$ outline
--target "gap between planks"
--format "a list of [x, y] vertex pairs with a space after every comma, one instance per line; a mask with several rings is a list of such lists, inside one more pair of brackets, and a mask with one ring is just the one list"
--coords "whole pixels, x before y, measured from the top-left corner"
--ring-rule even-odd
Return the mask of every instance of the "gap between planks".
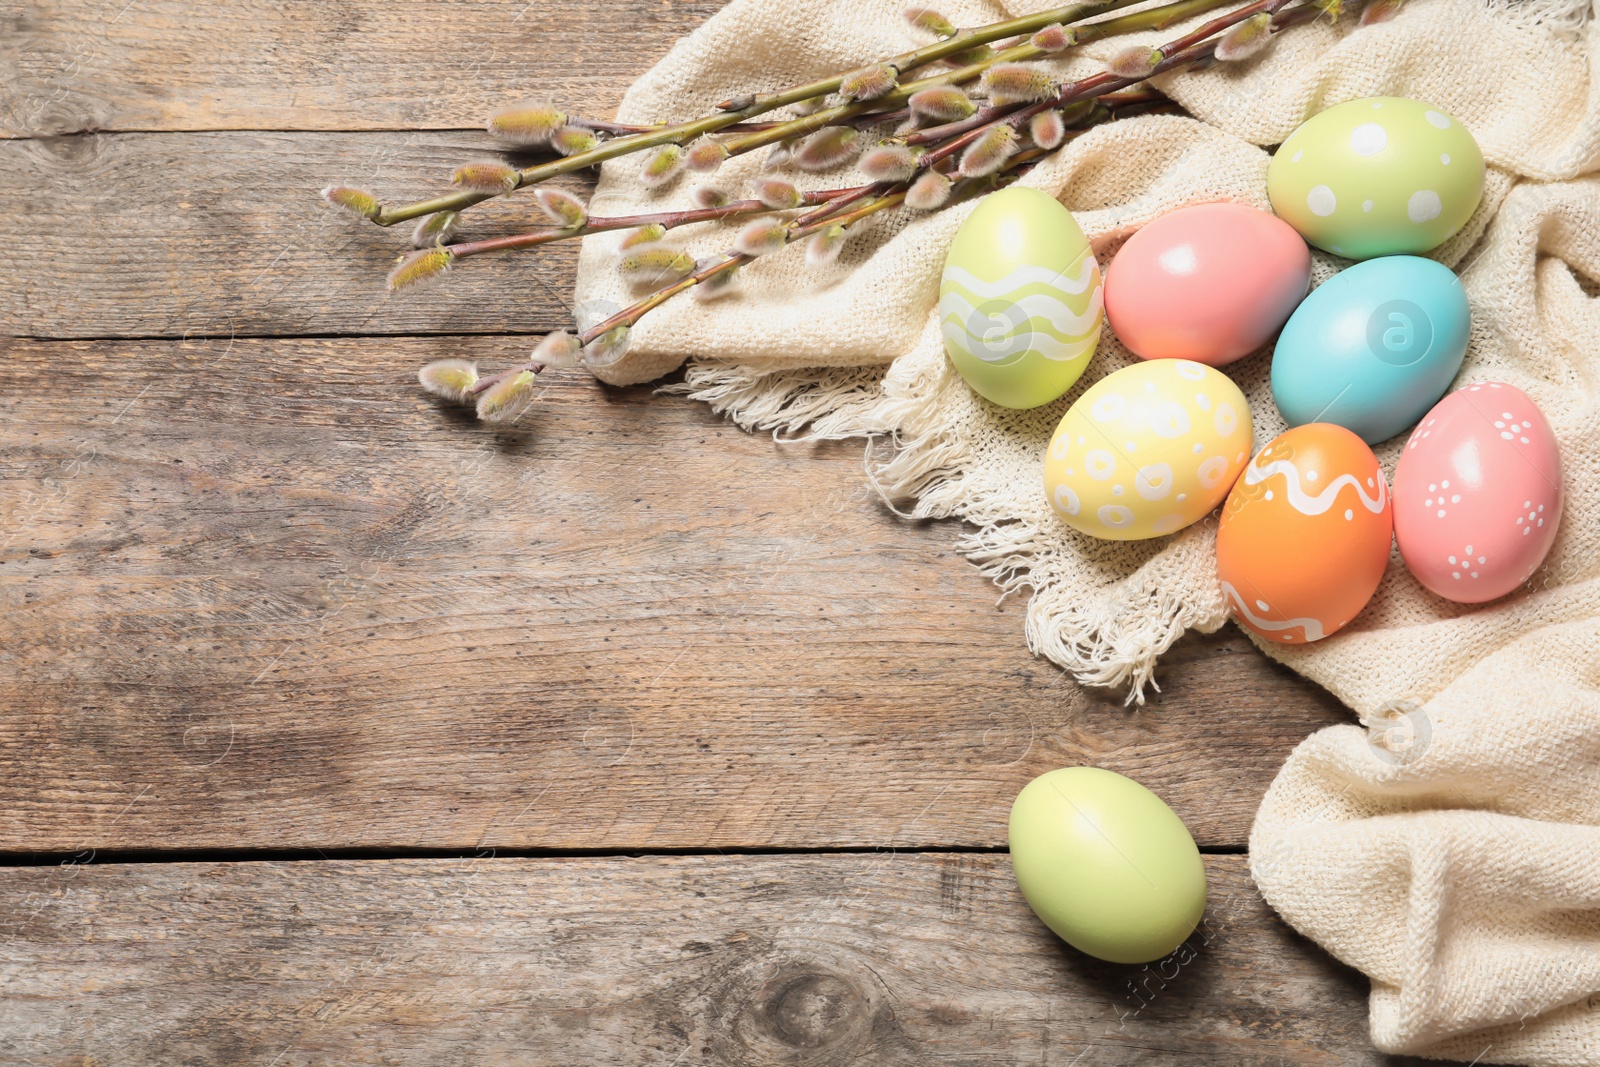
[[[197, 863], [271, 863], [331, 861], [372, 862], [403, 860], [455, 860], [481, 858], [487, 855], [505, 859], [584, 859], [698, 856], [734, 857], [903, 855], [1009, 855], [1008, 847], [1001, 845], [987, 847], [923, 846], [907, 848], [885, 846], [723, 847], [548, 849], [534, 847], [436, 848], [406, 848], [316, 847], [292, 849], [254, 848], [224, 849], [158, 849], [136, 850], [98, 849], [45, 852], [0, 852], [0, 869], [84, 864], [107, 865]], [[1246, 845], [1197, 845], [1202, 856], [1248, 856]]]

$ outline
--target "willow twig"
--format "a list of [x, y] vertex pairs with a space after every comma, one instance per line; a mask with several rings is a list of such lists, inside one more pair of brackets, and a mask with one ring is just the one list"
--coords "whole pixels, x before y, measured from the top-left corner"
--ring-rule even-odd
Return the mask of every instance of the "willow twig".
[[[627, 135], [607, 141], [590, 150], [519, 171], [515, 189], [584, 169], [614, 158], [666, 144], [681, 144], [705, 134], [718, 132], [772, 110], [836, 92], [850, 71], [773, 94], [753, 96], [747, 104], [744, 100], [724, 101], [719, 112], [650, 132]], [[883, 62], [902, 73], [991, 42], [1031, 32], [1056, 24], [1072, 24], [1128, 5], [1138, 0], [1096, 0], [1088, 3], [1077, 3], [963, 32], [930, 45], [901, 54]], [[383, 207], [370, 217], [379, 226], [389, 226], [440, 211], [464, 209], [498, 194], [471, 191], [459, 192], [398, 207]]]
[[[756, 257], [730, 250], [720, 259], [653, 293], [581, 333], [578, 340], [586, 345], [617, 327], [632, 327], [646, 314], [670, 299], [720, 274], [753, 262]], [[834, 225], [849, 226], [876, 213], [898, 205], [905, 199], [907, 182], [881, 184], [879, 194], [870, 196], [854, 191], [866, 201], [849, 210], [841, 211], [843, 198], [827, 203], [795, 219], [789, 226], [785, 243], [792, 244]], [[1005, 172], [983, 179], [960, 182], [951, 202], [964, 198], [983, 185], [995, 188], [1013, 181], [1048, 153], [1042, 150], [1034, 149], [1020, 153], [1009, 162]]]
[[[800, 192], [795, 207], [775, 207], [756, 199], [746, 199], [711, 208], [683, 209], [623, 216], [589, 216], [581, 227], [546, 227], [519, 234], [437, 245], [428, 251], [448, 258], [434, 265], [436, 269], [420, 276], [401, 267], [392, 278], [392, 288], [430, 279], [461, 260], [482, 255], [536, 248], [563, 240], [578, 239], [592, 234], [659, 225], [666, 231], [698, 223], [736, 220], [766, 214], [781, 214], [807, 207], [823, 209], [796, 217], [795, 227], [806, 227], [802, 236], [815, 232], [820, 225], [847, 224], [845, 213], [861, 200], [905, 189], [909, 183], [878, 182], [855, 186]], [[1123, 107], [1146, 109], [1171, 106], [1169, 100], [1157, 92], [1123, 93], [1114, 102]], [[1081, 134], [1087, 127], [1114, 117], [1104, 109], [1084, 120], [1069, 136]], [[1034, 158], [1023, 153], [1018, 159]]]
[[[942, 127], [946, 134], [961, 132], [960, 136], [944, 139], [917, 162], [920, 167], [930, 167], [968, 147], [993, 126], [1004, 124], [1018, 127], [1034, 115], [1053, 108], [1060, 108], [1111, 94], [1145, 82], [1150, 78], [1210, 57], [1222, 32], [1259, 13], [1278, 13], [1290, 0], [1255, 0], [1255, 2], [1206, 23], [1187, 34], [1152, 50], [1163, 57], [1148, 72], [1140, 76], [1123, 77], [1104, 71], [1064, 86], [1055, 97], [1029, 105], [1014, 105], [1004, 109], [988, 109], [991, 113], [986, 121], [976, 122], [982, 111], [967, 120]], [[1190, 15], [1219, 7], [1227, 0], [1184, 0], [1195, 6]], [[1294, 10], [1310, 9], [1312, 19], [1322, 11], [1314, 2]], [[1180, 16], [1163, 23], [1168, 25], [1186, 16]], [[964, 133], [956, 128], [970, 126]], [[1152, 14], [1159, 9], [1138, 14]]]
[[[623, 216], [590, 217], [584, 226], [573, 228], [543, 228], [525, 233], [440, 246], [457, 260], [477, 255], [535, 247], [561, 240], [584, 237], [591, 234], [658, 225], [668, 230], [695, 223], [717, 221], [786, 209], [773, 209], [758, 199], [738, 200], [715, 208], [689, 209]], [[800, 193], [805, 205], [815, 206], [875, 189], [873, 183], [862, 186]]]
[[[1039, 59], [1052, 54], [1030, 42], [1011, 47], [981, 61], [902, 85], [883, 97], [866, 104], [845, 104], [724, 141], [724, 146], [731, 156], [814, 132], [828, 126], [877, 117], [871, 108], [904, 103], [921, 90], [949, 85], [961, 85], [976, 81], [987, 71], [1001, 64]], [[1235, 0], [1175, 0], [1169, 3], [1143, 11], [1077, 27], [1074, 35], [1076, 45], [1119, 34], [1145, 29], [1162, 29], [1173, 23], [1225, 5]], [[917, 139], [913, 134], [905, 143], [928, 143], [925, 138]]]
[[[491, 130], [520, 143], [552, 141], [567, 157], [521, 170], [489, 163], [464, 166], [456, 179], [476, 188], [398, 208], [385, 208], [364, 190], [338, 185], [323, 192], [332, 203], [383, 225], [427, 215], [411, 239], [418, 249], [402, 257], [389, 278], [393, 290], [437, 281], [461, 258], [529, 248], [603, 232], [635, 229], [617, 266], [625, 277], [665, 284], [582, 332], [558, 330], [541, 339], [526, 363], [481, 379], [468, 360], [439, 359], [418, 372], [424, 388], [455, 402], [476, 397], [478, 417], [490, 422], [514, 422], [534, 399], [532, 383], [541, 371], [585, 365], [599, 369], [623, 358], [636, 323], [684, 291], [715, 299], [732, 290], [736, 270], [803, 240], [808, 262], [824, 264], [838, 255], [855, 224], [898, 205], [925, 212], [1011, 183], [1066, 141], [1119, 116], [1174, 110], [1172, 102], [1147, 83], [1158, 74], [1250, 58], [1284, 28], [1338, 12], [1343, 0], [1252, 0], [1157, 47], [1135, 46], [1119, 51], [1099, 73], [1062, 85], [1045, 65], [1029, 62], [1090, 41], [1141, 30], [1160, 30], [1240, 0], [1172, 0], [1141, 11], [1109, 15], [1136, 0], [1092, 0], [973, 30], [959, 30], [927, 9], [907, 10], [908, 21], [944, 39], [880, 63], [770, 95], [751, 95], [723, 102], [717, 113], [674, 125], [651, 126], [579, 119], [547, 105], [528, 104], [491, 118]], [[457, 209], [630, 153], [653, 149], [638, 179], [645, 187], [662, 186], [686, 170], [709, 175], [731, 157], [774, 144], [801, 169], [821, 171], [853, 157], [863, 139], [860, 130], [893, 122], [902, 124], [858, 161], [867, 184], [802, 193], [786, 180], [763, 176], [740, 201], [713, 184], [695, 189], [695, 208], [596, 218], [572, 193], [549, 185], [533, 191], [551, 224], [525, 233], [447, 244]], [[700, 260], [660, 239], [681, 225], [738, 221], [733, 248]], [[790, 119], [752, 121], [756, 115], [835, 93], [845, 102]], [[903, 74], [943, 58], [949, 68], [906, 82]], [[963, 87], [981, 78], [983, 87], [973, 94]], [[597, 145], [597, 133], [617, 135]]]
[[[1164, 58], [1144, 77], [1120, 77], [1104, 72], [1065, 86], [1055, 98], [1019, 108], [988, 123], [1008, 122], [1015, 124], [1052, 107], [1060, 107], [1127, 89], [1159, 74], [1211, 57], [1216, 45], [1216, 35], [1261, 12], [1274, 15], [1274, 28], [1279, 28], [1278, 19], [1289, 0], [1258, 0], [1209, 22], [1157, 49]], [[723, 272], [749, 263], [755, 257], [732, 251], [723, 258], [654, 293], [583, 332], [579, 338], [584, 345], [620, 326], [631, 328], [645, 314], [675, 296]], [[840, 203], [829, 202], [791, 223], [787, 244], [834, 224], [846, 225], [904, 200], [906, 183], [900, 182], [853, 211], [839, 213]], [[1122, 18], [1127, 21], [1142, 15], [1150, 18], [1145, 28], [1162, 28], [1192, 15], [1220, 7], [1229, 0], [1180, 0], [1176, 3]], [[938, 165], [981, 134], [981, 128], [958, 137], [923, 156], [917, 164], [922, 170]], [[1003, 173], [1030, 163], [1047, 153], [1036, 149], [1016, 154], [1003, 169]], [[1291, 21], [1308, 21], [1322, 12], [1314, 1], [1293, 10], [1302, 13]]]
[[[618, 327], [632, 327], [644, 315], [672, 297], [720, 274], [753, 261], [756, 257], [729, 250], [723, 259], [697, 270], [676, 282], [653, 293], [579, 334], [579, 341], [585, 345]], [[797, 234], [802, 230], [808, 234], [825, 225], [844, 223], [899, 203], [904, 197], [903, 189], [896, 194], [870, 201], [864, 208], [857, 208], [843, 216], [835, 216], [838, 205], [830, 201], [796, 218], [791, 224], [790, 234]], [[868, 190], [880, 188], [869, 185]], [[791, 236], [789, 243], [799, 236]]]

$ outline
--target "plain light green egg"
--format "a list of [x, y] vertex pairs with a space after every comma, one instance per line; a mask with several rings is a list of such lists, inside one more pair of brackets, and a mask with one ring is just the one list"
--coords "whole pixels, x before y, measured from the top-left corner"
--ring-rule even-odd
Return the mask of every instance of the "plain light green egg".
[[1114, 963], [1142, 963], [1160, 959], [1178, 948], [1196, 927], [1204, 911], [1207, 887], [1203, 863], [1192, 836], [1173, 810], [1146, 787], [1113, 772], [1091, 767], [1073, 767], [1046, 772], [1025, 786], [1012, 805], [1009, 830], [1010, 852], [1017, 881], [1030, 906], [1050, 929], [1080, 951]]
[[1078, 379], [1095, 351], [1103, 317], [1101, 278], [1096, 260], [1073, 216], [1055, 199], [1035, 189], [1015, 186], [988, 195], [961, 225], [948, 251], [940, 285], [939, 313], [946, 350], [954, 366], [974, 390], [992, 402], [1011, 408], [1032, 408], [1059, 398]]
[[1394, 254], [1419, 254], [1437, 247], [1464, 226], [1481, 200], [1485, 171], [1482, 154], [1472, 134], [1457, 120], [1429, 102], [1380, 96], [1352, 101], [1328, 109], [1306, 121], [1281, 145], [1268, 167], [1268, 192], [1274, 211], [1314, 246], [1354, 260]]

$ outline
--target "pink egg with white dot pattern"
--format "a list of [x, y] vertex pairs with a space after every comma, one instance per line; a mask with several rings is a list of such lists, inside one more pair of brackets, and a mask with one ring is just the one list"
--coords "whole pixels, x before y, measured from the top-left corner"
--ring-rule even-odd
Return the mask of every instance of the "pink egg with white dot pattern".
[[1562, 510], [1562, 476], [1559, 452], [1553, 432], [1540, 410], [1526, 394], [1506, 383], [1489, 382], [1470, 385], [1447, 395], [1417, 424], [1400, 457], [1393, 485], [1394, 526], [1399, 550], [1410, 572], [1429, 590], [1453, 602], [1480, 603], [1501, 597], [1524, 583], [1543, 562], [1554, 541]]

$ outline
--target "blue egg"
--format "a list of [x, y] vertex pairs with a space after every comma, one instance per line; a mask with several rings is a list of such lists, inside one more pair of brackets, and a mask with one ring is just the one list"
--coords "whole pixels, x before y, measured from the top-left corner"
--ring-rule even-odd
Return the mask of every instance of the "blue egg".
[[1411, 427], [1444, 395], [1462, 364], [1469, 336], [1470, 312], [1465, 291], [1453, 272], [1435, 261], [1413, 256], [1388, 256], [1352, 265], [1317, 288], [1299, 305], [1283, 329], [1274, 352], [1270, 378], [1275, 403], [1290, 427], [1315, 422], [1332, 423], [1350, 429], [1370, 445], [1389, 439]]

